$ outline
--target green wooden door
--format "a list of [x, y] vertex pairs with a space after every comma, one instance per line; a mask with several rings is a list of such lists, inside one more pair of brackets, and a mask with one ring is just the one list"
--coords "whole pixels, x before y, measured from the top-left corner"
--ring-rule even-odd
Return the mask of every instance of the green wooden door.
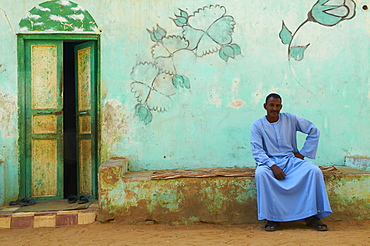
[[78, 180], [77, 184], [79, 195], [84, 195], [90, 198], [95, 198], [97, 190], [97, 140], [96, 118], [97, 114], [96, 81], [96, 41], [89, 41], [75, 46], [76, 76], [76, 89], [77, 95], [76, 100], [77, 132], [77, 146]]
[[26, 85], [25, 94], [25, 142], [25, 154], [26, 158], [25, 177], [25, 195], [29, 197], [49, 199], [59, 199], [63, 197], [63, 100], [62, 66], [63, 62], [63, 41], [58, 41], [25, 40], [25, 68], [26, 72], [25, 79]]

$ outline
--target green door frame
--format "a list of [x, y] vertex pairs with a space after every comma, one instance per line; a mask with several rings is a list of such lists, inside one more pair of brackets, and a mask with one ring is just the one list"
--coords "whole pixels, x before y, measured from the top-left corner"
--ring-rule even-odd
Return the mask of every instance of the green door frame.
[[26, 85], [25, 42], [27, 40], [44, 40], [75, 41], [96, 41], [96, 81], [94, 93], [92, 96], [96, 98], [95, 111], [96, 111], [95, 120], [92, 131], [94, 134], [94, 151], [96, 151], [92, 169], [95, 175], [92, 185], [93, 195], [97, 199], [98, 191], [98, 168], [100, 165], [100, 151], [101, 147], [99, 139], [101, 139], [100, 126], [99, 122], [100, 116], [100, 82], [100, 35], [96, 34], [73, 34], [51, 33], [53, 34], [45, 33], [38, 33], [34, 34], [18, 34], [17, 45], [18, 80], [18, 119], [19, 138], [18, 143], [20, 168], [19, 185], [20, 189], [19, 194], [20, 198], [26, 197], [29, 193], [27, 190], [26, 177], [30, 175], [26, 165], [27, 161], [26, 150], [26, 102]]

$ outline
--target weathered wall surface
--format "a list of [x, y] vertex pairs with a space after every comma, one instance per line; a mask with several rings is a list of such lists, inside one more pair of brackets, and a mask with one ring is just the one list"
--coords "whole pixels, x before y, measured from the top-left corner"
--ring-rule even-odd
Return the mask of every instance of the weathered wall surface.
[[[117, 223], [145, 223], [149, 221], [156, 223], [188, 224], [197, 223], [227, 223], [232, 224], [255, 223], [257, 219], [257, 212], [256, 189], [253, 177], [219, 177], [197, 178], [182, 178], [163, 180], [151, 180], [152, 172], [148, 171], [130, 172], [122, 175], [122, 169], [125, 165], [123, 160], [110, 160], [100, 166], [99, 175], [99, 194], [100, 198], [98, 220], [103, 221], [113, 220]], [[338, 167], [341, 173], [324, 173], [325, 183], [333, 214], [324, 220], [361, 220], [370, 218], [370, 195], [369, 190], [362, 188], [370, 186], [370, 172], [352, 168], [342, 166]]]
[[[273, 91], [283, 96], [283, 110], [298, 114], [313, 121], [321, 130], [321, 139], [316, 163], [320, 165], [343, 164], [344, 156], [370, 156], [368, 128], [369, 122], [370, 83], [369, 76], [369, 0], [344, 1], [346, 6], [339, 6], [341, 1], [328, 1], [339, 5], [329, 15], [314, 1], [250, 1], [162, 1], [158, 0], [126, 1], [80, 0], [76, 2], [89, 11], [99, 27], [101, 35], [101, 150], [102, 162], [114, 156], [126, 157], [130, 160], [132, 170], [146, 170], [178, 168], [214, 167], [254, 165], [249, 145], [249, 129], [253, 121], [265, 115], [262, 106], [265, 95]], [[19, 0], [15, 5], [13, 0], [0, 0], [0, 97], [0, 158], [4, 161], [0, 165], [0, 202], [16, 198], [19, 177], [17, 141], [17, 55], [16, 37], [21, 19], [33, 8], [43, 2], [35, 0]]]

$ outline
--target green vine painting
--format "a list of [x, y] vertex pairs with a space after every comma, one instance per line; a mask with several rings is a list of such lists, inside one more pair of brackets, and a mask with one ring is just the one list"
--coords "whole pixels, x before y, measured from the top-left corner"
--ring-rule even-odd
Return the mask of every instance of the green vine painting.
[[295, 36], [302, 27], [309, 22], [313, 22], [325, 26], [331, 27], [336, 25], [340, 22], [344, 20], [348, 20], [353, 18], [356, 14], [355, 10], [356, 6], [355, 2], [352, 0], [318, 0], [313, 6], [309, 12], [306, 20], [297, 28], [293, 34], [287, 27], [283, 21], [281, 30], [279, 34], [280, 39], [283, 44], [288, 45], [288, 58], [292, 57], [297, 61], [301, 61], [304, 57], [304, 53], [310, 44], [311, 43], [300, 45], [292, 45], [292, 42]]
[[172, 20], [177, 27], [182, 28], [182, 36], [168, 35], [166, 30], [162, 28], [157, 24], [152, 30], [147, 29], [151, 40], [155, 43], [152, 47], [151, 52], [154, 61], [148, 62], [149, 61], [140, 62], [132, 68], [131, 76], [134, 82], [131, 83], [131, 90], [138, 103], [135, 105], [135, 113], [146, 125], [153, 121], [153, 111], [160, 113], [166, 112], [172, 105], [171, 97], [178, 91], [191, 88], [191, 82], [188, 75], [183, 72], [181, 68], [184, 64], [184, 60], [189, 59], [197, 59], [218, 52], [218, 56], [226, 62], [241, 54], [241, 50], [239, 46], [233, 42], [232, 35], [236, 24], [233, 17], [226, 14], [226, 7], [217, 5], [210, 5], [199, 9], [190, 15], [185, 11], [180, 9], [178, 14]]

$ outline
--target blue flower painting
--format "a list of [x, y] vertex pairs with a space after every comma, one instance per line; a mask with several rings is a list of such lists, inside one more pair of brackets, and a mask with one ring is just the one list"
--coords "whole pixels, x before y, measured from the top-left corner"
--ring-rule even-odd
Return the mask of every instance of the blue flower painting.
[[331, 27], [336, 25], [340, 22], [344, 20], [348, 20], [353, 18], [356, 14], [355, 10], [356, 6], [355, 2], [352, 0], [318, 0], [313, 6], [309, 12], [307, 18], [296, 30], [293, 34], [287, 27], [283, 21], [282, 26], [279, 36], [283, 44], [289, 45], [288, 50], [288, 57], [291, 57], [298, 61], [302, 60], [304, 57], [304, 53], [310, 44], [298, 45], [292, 46], [292, 42], [295, 36], [298, 32], [306, 23], [310, 22], [317, 23], [321, 25]]
[[160, 113], [167, 112], [172, 105], [171, 97], [179, 90], [189, 90], [191, 87], [191, 82], [186, 74], [187, 70], [183, 68], [184, 60], [191, 61], [218, 52], [218, 56], [226, 62], [230, 59], [234, 59], [242, 53], [239, 45], [233, 43], [232, 35], [236, 24], [233, 17], [226, 14], [226, 7], [217, 5], [210, 5], [199, 9], [190, 15], [185, 11], [180, 9], [178, 14], [172, 20], [176, 26], [182, 28], [182, 36], [172, 35], [168, 35], [167, 31], [158, 25], [151, 29], [147, 29], [151, 40], [155, 43], [151, 49], [153, 61], [140, 62], [132, 68], [131, 77], [133, 81], [131, 84], [131, 90], [137, 101], [135, 108], [135, 113], [144, 124], [149, 124], [153, 118], [153, 111]]

